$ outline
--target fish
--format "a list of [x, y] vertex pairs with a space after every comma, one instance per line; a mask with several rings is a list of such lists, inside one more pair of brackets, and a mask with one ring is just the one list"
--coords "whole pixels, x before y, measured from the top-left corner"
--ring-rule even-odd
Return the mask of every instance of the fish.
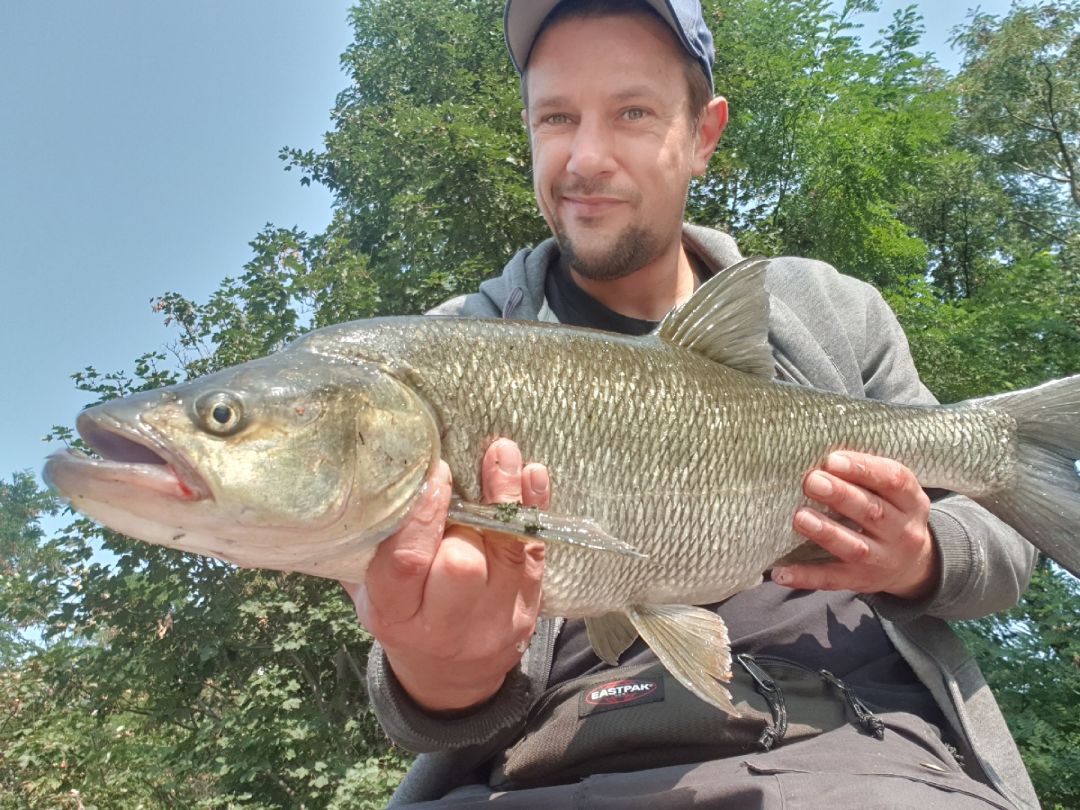
[[[64, 450], [48, 458], [43, 477], [75, 509], [128, 537], [249, 566], [362, 582], [377, 545], [401, 527], [440, 457], [448, 463], [455, 483], [449, 522], [499, 530], [521, 541], [546, 543], [540, 615], [584, 619], [592, 647], [602, 660], [613, 663], [641, 635], [667, 669], [703, 701], [737, 716], [725, 683], [731, 679], [730, 651], [723, 619], [702, 607], [757, 585], [772, 566], [816, 548], [794, 533], [791, 517], [806, 500], [801, 481], [833, 451], [849, 449], [894, 458], [911, 469], [924, 487], [946, 489], [973, 498], [1076, 576], [1080, 569], [1080, 375], [1022, 390], [941, 407], [901, 405], [862, 399], [777, 381], [768, 336], [767, 259], [748, 259], [711, 278], [646, 337], [627, 336], [554, 324], [427, 316], [374, 318], [313, 330], [277, 353], [200, 378], [98, 404], [77, 416], [77, 431], [98, 457]], [[548, 510], [481, 503], [480, 461], [495, 437], [513, 438], [525, 457], [548, 465], [552, 495]]]

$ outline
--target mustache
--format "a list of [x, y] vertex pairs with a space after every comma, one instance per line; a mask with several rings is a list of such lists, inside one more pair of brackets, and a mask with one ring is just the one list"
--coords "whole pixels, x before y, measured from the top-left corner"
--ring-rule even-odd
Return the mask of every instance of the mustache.
[[589, 197], [606, 197], [628, 201], [634, 198], [634, 193], [632, 189], [621, 189], [602, 179], [600, 180], [575, 180], [555, 185], [555, 192], [560, 196]]

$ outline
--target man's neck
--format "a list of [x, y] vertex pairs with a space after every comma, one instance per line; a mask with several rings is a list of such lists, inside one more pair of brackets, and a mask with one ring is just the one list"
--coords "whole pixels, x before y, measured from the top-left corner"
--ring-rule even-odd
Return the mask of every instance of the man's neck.
[[571, 268], [572, 276], [577, 285], [595, 299], [617, 313], [642, 320], [659, 321], [675, 306], [690, 297], [696, 286], [696, 278], [688, 256], [680, 240], [671, 250], [629, 275], [619, 279], [607, 281], [599, 281], [586, 278]]

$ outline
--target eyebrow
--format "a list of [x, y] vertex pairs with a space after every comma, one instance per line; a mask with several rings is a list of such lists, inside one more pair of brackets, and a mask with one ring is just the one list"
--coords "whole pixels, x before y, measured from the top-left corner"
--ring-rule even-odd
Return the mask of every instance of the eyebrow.
[[569, 102], [569, 96], [548, 96], [537, 99], [534, 99], [530, 105], [533, 108], [540, 108], [559, 107], [566, 106]]
[[[645, 85], [636, 85], [624, 89], [614, 94], [613, 99], [618, 102], [623, 102], [631, 100], [660, 95], [656, 88]], [[570, 97], [566, 95], [545, 96], [535, 100], [530, 106], [540, 109], [545, 109], [553, 107], [562, 107], [571, 103]]]

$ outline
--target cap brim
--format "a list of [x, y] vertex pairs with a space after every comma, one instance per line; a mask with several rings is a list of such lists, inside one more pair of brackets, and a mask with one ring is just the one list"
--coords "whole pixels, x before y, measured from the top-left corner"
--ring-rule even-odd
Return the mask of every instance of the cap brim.
[[519, 73], [523, 72], [537, 34], [544, 20], [560, 0], [510, 0], [506, 5], [504, 12], [504, 35], [513, 62]]

